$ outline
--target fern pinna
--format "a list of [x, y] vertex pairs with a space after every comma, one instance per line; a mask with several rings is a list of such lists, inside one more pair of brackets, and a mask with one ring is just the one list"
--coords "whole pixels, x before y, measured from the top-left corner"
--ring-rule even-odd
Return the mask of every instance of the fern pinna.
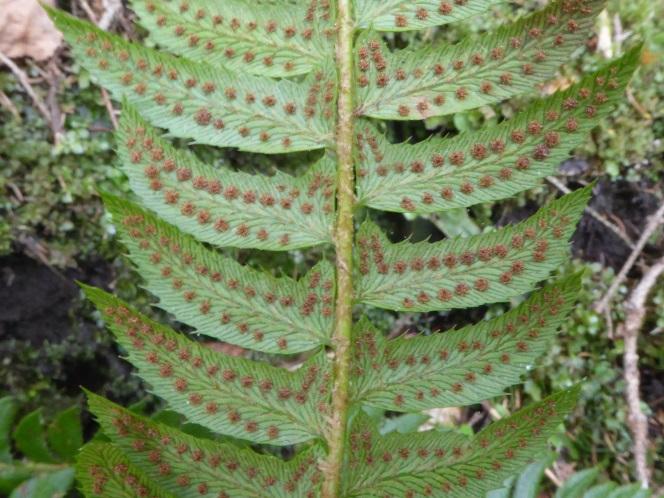
[[[454, 45], [440, 44], [391, 50], [381, 33], [428, 28], [467, 19], [497, 4], [498, 0], [223, 0], [133, 0], [133, 8], [161, 51], [131, 43], [57, 11], [50, 11], [83, 66], [123, 104], [118, 154], [139, 204], [108, 195], [104, 199], [137, 268], [161, 307], [197, 333], [270, 356], [299, 354], [300, 368], [290, 370], [256, 359], [227, 356], [158, 323], [100, 289], [84, 287], [142, 377], [171, 408], [210, 432], [206, 438], [145, 418], [90, 393], [90, 407], [110, 440], [91, 444], [80, 455], [79, 480], [87, 496], [130, 497], [481, 497], [543, 451], [549, 438], [573, 406], [579, 389], [559, 393], [488, 426], [474, 437], [434, 431], [409, 435], [381, 434], [363, 407], [370, 406], [401, 413], [472, 404], [498, 395], [515, 383], [546, 349], [574, 303], [580, 280], [575, 276], [534, 291], [567, 257], [569, 240], [591, 193], [588, 187], [556, 200], [522, 223], [476, 236], [434, 242], [391, 242], [366, 213], [373, 209], [420, 215], [505, 199], [539, 184], [619, 100], [639, 58], [637, 50], [560, 91], [534, 102], [513, 118], [482, 130], [414, 143], [390, 144], [380, 120], [421, 120], [493, 104], [539, 87], [587, 41], [602, 0], [560, 0], [509, 25]], [[414, 312], [438, 311], [506, 301], [532, 291], [531, 296], [506, 314], [458, 330], [410, 339], [388, 339], [358, 312], [360, 305]], [[155, 126], [198, 143], [268, 154], [320, 149], [319, 157], [302, 176], [253, 174], [212, 166], [171, 144]], [[319, 262], [303, 279], [278, 278], [242, 265], [218, 251], [218, 247], [284, 251], [328, 244], [335, 248], [336, 258]], [[288, 461], [272, 456], [271, 447], [294, 446], [296, 455]]]

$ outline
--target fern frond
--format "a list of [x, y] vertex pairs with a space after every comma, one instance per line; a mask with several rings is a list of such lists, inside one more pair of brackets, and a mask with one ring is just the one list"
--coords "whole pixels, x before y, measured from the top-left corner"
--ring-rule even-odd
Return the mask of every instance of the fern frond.
[[225, 147], [235, 147], [247, 151], [270, 153], [290, 152], [323, 148], [331, 141], [336, 94], [333, 66], [329, 64], [311, 74], [301, 84], [286, 80], [276, 81], [263, 77], [235, 74], [224, 68], [193, 62], [129, 43], [90, 24], [55, 10], [50, 10], [52, 19], [65, 36], [81, 64], [118, 99], [126, 98], [154, 125], [167, 128], [173, 136], [191, 138], [200, 143]]
[[428, 311], [477, 306], [488, 303], [501, 302], [532, 289], [535, 284], [548, 276], [566, 258], [570, 238], [591, 194], [591, 187], [586, 187], [552, 202], [522, 223], [488, 233], [466, 238], [459, 238], [433, 243], [426, 242], [412, 243], [406, 241], [396, 244], [391, 244], [375, 224], [367, 222], [358, 231], [359, 259], [358, 266], [361, 276], [357, 283], [357, 299], [365, 304], [395, 310]]
[[368, 122], [358, 126], [357, 143], [361, 161], [358, 166], [358, 202], [376, 209], [400, 212], [430, 213], [504, 199], [537, 185], [542, 178], [555, 172], [556, 168], [568, 155], [568, 151], [582, 144], [590, 131], [622, 98], [625, 87], [638, 64], [640, 49], [636, 48], [604, 69], [585, 77], [576, 85], [530, 105], [511, 119], [493, 127], [475, 132], [468, 132], [449, 139], [434, 138], [417, 144], [392, 144]]
[[580, 291], [580, 274], [565, 280], [556, 282], [533, 294], [528, 300], [501, 316], [456, 330], [436, 334], [388, 341], [366, 321], [357, 325], [354, 341], [353, 362], [353, 399], [366, 404], [400, 412], [412, 412], [441, 407], [470, 405], [500, 395], [506, 387], [516, 384], [530, 365], [550, 347], [551, 340], [569, 313]]
[[448, 0], [357, 0], [355, 9], [358, 26], [364, 28], [370, 28], [380, 31], [396, 31], [417, 30], [457, 22], [475, 16], [483, 14], [493, 6], [504, 2], [504, 0], [468, 0], [464, 1]]
[[134, 498], [138, 496], [154, 498], [177, 498], [176, 494], [169, 493], [149, 479], [141, 470], [135, 467], [119, 449], [109, 444], [93, 442], [85, 445], [79, 454], [77, 468], [77, 480], [84, 495], [89, 498], [95, 497], [112, 498]]
[[254, 442], [278, 445], [292, 444], [313, 439], [321, 435], [325, 428], [325, 419], [329, 398], [329, 366], [321, 353], [315, 356], [293, 373], [264, 363], [219, 353], [201, 343], [193, 341], [165, 326], [148, 318], [115, 297], [99, 289], [85, 286], [84, 290], [88, 299], [94, 303], [118, 341], [127, 350], [129, 361], [138, 368], [139, 375], [151, 385], [154, 393], [168, 402], [170, 407], [195, 422], [215, 432]]
[[188, 0], [186, 10], [181, 9], [181, 3], [173, 1], [132, 0], [131, 4], [141, 22], [150, 32], [150, 38], [169, 50], [193, 60], [224, 66], [235, 71], [274, 77], [286, 77], [310, 72], [333, 54], [334, 32], [333, 28], [334, 2], [317, 6], [302, 2], [288, 5], [278, 1], [276, 5], [242, 0], [228, 0], [213, 2], [202, 0]]
[[279, 172], [271, 177], [256, 175], [208, 166], [190, 153], [177, 150], [142, 119], [131, 106], [124, 106], [119, 136], [119, 155], [133, 191], [140, 196], [144, 206], [158, 213], [167, 221], [200, 240], [222, 247], [256, 248], [266, 250], [288, 250], [332, 242], [331, 234], [333, 221], [335, 173], [334, 162], [326, 155], [304, 175], [298, 178]]
[[190, 436], [178, 430], [137, 415], [101, 397], [88, 394], [90, 410], [97, 418], [105, 434], [128, 455], [129, 460], [146, 475], [158, 482], [163, 488], [179, 498], [217, 497], [306, 498], [319, 487], [320, 472], [315, 464], [321, 452], [318, 445], [301, 452], [297, 457], [288, 462], [272, 456], [259, 454], [249, 449], [241, 449], [229, 444]]
[[[414, 498], [418, 496], [480, 498], [541, 452], [577, 399], [579, 388], [562, 392], [495, 423], [471, 439], [455, 432], [381, 435], [362, 409], [363, 404], [399, 413], [471, 404], [496, 396], [516, 382], [544, 351], [571, 309], [580, 285], [580, 276], [552, 283], [504, 314], [461, 329], [409, 339], [388, 340], [365, 319], [354, 324], [354, 304], [421, 313], [508, 301], [531, 291], [567, 258], [569, 240], [591, 194], [591, 186], [551, 202], [524, 222], [468, 238], [394, 243], [370, 220], [356, 230], [356, 210], [363, 207], [420, 215], [500, 200], [537, 185], [617, 102], [637, 62], [639, 50], [520, 112], [515, 118], [479, 131], [415, 144], [391, 144], [370, 119], [418, 120], [466, 111], [538, 90], [582, 47], [605, 0], [552, 0], [547, 8], [496, 30], [454, 44], [423, 44], [390, 52], [382, 33], [428, 28], [466, 19], [492, 8], [499, 0], [130, 0], [152, 41], [170, 54], [127, 41], [46, 6], [84, 68], [124, 104], [118, 149], [131, 187], [144, 206], [108, 195], [103, 197], [131, 259], [161, 307], [192, 332], [245, 348], [247, 353], [301, 354], [303, 363], [291, 370], [254, 358], [223, 355], [212, 346], [153, 321], [108, 293], [83, 286], [129, 359], [156, 395], [205, 434], [202, 438], [137, 415], [91, 394], [89, 403], [112, 443], [87, 446], [79, 466], [84, 492], [96, 497], [207, 498]], [[207, 164], [169, 142], [175, 136], [197, 143], [270, 154], [322, 149], [319, 160], [300, 176], [253, 174]], [[298, 281], [242, 265], [223, 252], [223, 248], [294, 251], [324, 244], [334, 247], [334, 267], [328, 254]], [[290, 462], [247, 449], [252, 443], [279, 447], [302, 444]]]
[[425, 496], [444, 496], [448, 498], [483, 497], [487, 491], [500, 487], [504, 479], [516, 473], [530, 461], [547, 448], [547, 441], [577, 402], [579, 387], [558, 393], [538, 403], [532, 404], [511, 416], [493, 423], [471, 439], [456, 433], [421, 432], [414, 434], [391, 434], [381, 437], [364, 417], [359, 417], [350, 435], [350, 451], [346, 475], [346, 497]]
[[146, 288], [160, 299], [159, 305], [174, 315], [181, 322], [196, 328], [199, 333], [256, 351], [285, 354], [308, 351], [329, 343], [332, 327], [334, 287], [333, 270], [328, 261], [322, 261], [297, 283], [288, 277], [275, 278], [266, 273], [245, 267], [215, 251], [209, 249], [152, 214], [130, 203], [111, 196], [105, 196], [105, 204], [117, 223], [132, 260], [147, 283]]
[[549, 78], [586, 40], [596, 17], [605, 4], [605, 0], [558, 0], [543, 10], [488, 34], [450, 46], [406, 49], [391, 53], [375, 33], [367, 32], [359, 39], [357, 59], [358, 114], [383, 119], [414, 120], [455, 113], [500, 101], [519, 94], [530, 93], [535, 86]]

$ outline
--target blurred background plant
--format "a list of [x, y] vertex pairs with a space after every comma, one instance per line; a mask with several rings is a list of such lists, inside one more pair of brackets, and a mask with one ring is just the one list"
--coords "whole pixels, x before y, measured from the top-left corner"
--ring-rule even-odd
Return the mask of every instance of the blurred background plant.
[[[80, 408], [75, 406], [56, 413], [48, 423], [44, 421], [43, 408], [38, 408], [19, 419], [15, 418], [19, 409], [17, 401], [11, 397], [0, 398], [0, 493], [11, 498], [52, 498], [65, 495], [74, 485], [74, 471], [73, 464], [79, 449], [83, 443]], [[16, 458], [12, 446], [22, 455], [21, 459]]]
[[[126, 181], [114, 166], [112, 104], [61, 48], [46, 59], [14, 58], [15, 69], [0, 63], [0, 357], [0, 393], [17, 417], [0, 416], [0, 466], [39, 463], [17, 442], [16, 431], [23, 421], [41, 407], [49, 407], [49, 413], [82, 405], [81, 385], [125, 404], [148, 399], [145, 387], [133, 376], [92, 309], [81, 298], [74, 280], [113, 289], [116, 294], [148, 310], [149, 299], [125, 258], [96, 192], [128, 193]], [[574, 261], [561, 270], [562, 274], [585, 270], [584, 291], [580, 302], [549, 354], [535, 365], [524, 386], [510, 391], [509, 396], [466, 409], [440, 410], [417, 417], [386, 418], [387, 430], [415, 430], [436, 425], [468, 432], [554, 390], [583, 382], [583, 401], [555, 442], [561, 456], [547, 463], [536, 497], [614, 496], [590, 493], [590, 485], [612, 481], [623, 486], [636, 479], [632, 454], [634, 443], [628, 423], [623, 366], [624, 341], [619, 332], [626, 313], [623, 303], [648, 266], [664, 255], [664, 236], [660, 225], [636, 256], [636, 263], [620, 282], [608, 311], [595, 311], [644, 230], [647, 219], [664, 201], [664, 2], [609, 0], [596, 37], [544, 92], [566, 85], [581, 72], [594, 69], [638, 42], [644, 42], [643, 65], [620, 106], [562, 166], [555, 180], [509, 201], [422, 219], [386, 214], [378, 221], [398, 240], [412, 231], [421, 239], [471, 233], [520, 220], [567, 187], [572, 189], [598, 179], [592, 206], [595, 213], [585, 215], [574, 241]], [[652, 293], [639, 343], [642, 407], [648, 418], [648, 463], [655, 484], [664, 482], [664, 283], [660, 282]], [[423, 123], [394, 123], [387, 130], [394, 141], [421, 139], [432, 131], [448, 136], [514, 116], [526, 99]], [[443, 40], [452, 42], [542, 6], [546, 0], [511, 1], [461, 26], [431, 30], [417, 35], [399, 35], [390, 40], [394, 47]], [[431, 333], [504, 311], [506, 304], [462, 314], [455, 312], [394, 317], [391, 313], [373, 310], [370, 317], [392, 336], [418, 332]], [[208, 162], [267, 173], [277, 167], [293, 172], [306, 163], [306, 156], [251, 156], [199, 147], [195, 151]], [[115, 5], [107, 27], [138, 39], [143, 33], [133, 25], [130, 11], [115, 1], [61, 1], [59, 6], [80, 16], [103, 21]], [[269, 268], [285, 268], [295, 276], [307, 265], [299, 251], [277, 256], [236, 250], [241, 262]], [[574, 482], [582, 469], [590, 469], [582, 494], [564, 492], [563, 482]], [[93, 436], [95, 426], [83, 409], [80, 421], [85, 440]], [[14, 429], [6, 429], [7, 420], [14, 420]], [[504, 494], [492, 498], [528, 496]]]

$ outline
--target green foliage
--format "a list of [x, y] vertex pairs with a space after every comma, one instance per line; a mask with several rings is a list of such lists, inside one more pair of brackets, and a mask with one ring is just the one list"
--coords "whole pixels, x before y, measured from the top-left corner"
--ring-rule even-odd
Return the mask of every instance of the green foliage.
[[[20, 85], [4, 73], [0, 73], [0, 88], [16, 105], [21, 119], [14, 119], [0, 106], [0, 188], [4, 194], [0, 198], [0, 255], [4, 256], [19, 250], [38, 256], [56, 268], [75, 267], [78, 261], [94, 256], [109, 255], [113, 252], [106, 239], [108, 225], [104, 224], [96, 197], [96, 189], [101, 186], [122, 188], [126, 183], [116, 171], [103, 165], [112, 163], [112, 136], [104, 129], [106, 110], [98, 101], [99, 89], [85, 86], [83, 74], [80, 81], [67, 79], [62, 84], [63, 94], [59, 104], [68, 115], [62, 137], [57, 145], [52, 145], [49, 126], [30, 108], [31, 100], [20, 93]], [[97, 131], [89, 131], [93, 127], [103, 128]], [[37, 77], [36, 73], [30, 72], [28, 76]]]
[[295, 178], [279, 172], [270, 177], [212, 168], [192, 155], [177, 151], [131, 109], [125, 106], [120, 134], [120, 156], [132, 188], [141, 198], [145, 206], [160, 213], [167, 220], [199, 239], [218, 246], [280, 250], [286, 250], [331, 242], [331, 232], [334, 191], [334, 163], [327, 157], [320, 160], [301, 177]]
[[[590, 195], [590, 187], [556, 200], [522, 223], [475, 236], [432, 243], [392, 242], [369, 220], [357, 230], [354, 265], [339, 248], [335, 268], [325, 258], [297, 281], [241, 265], [228, 255], [203, 245], [283, 251], [356, 238], [353, 225], [338, 223], [333, 231], [335, 189], [340, 206], [354, 202], [354, 185], [345, 184], [344, 148], [356, 141], [359, 204], [397, 211], [432, 212], [430, 187], [445, 201], [462, 198], [453, 208], [511, 196], [532, 187], [615, 103], [635, 66], [637, 51], [587, 80], [532, 107], [522, 116], [485, 132], [466, 132], [453, 141], [430, 142], [431, 156], [420, 146], [378, 144], [374, 124], [360, 117], [413, 120], [462, 112], [527, 92], [553, 75], [583, 42], [604, 2], [593, 0], [561, 0], [534, 14], [461, 44], [391, 51], [370, 24], [353, 41], [353, 54], [338, 53], [339, 75], [333, 66], [335, 25], [343, 24], [348, 5], [321, 1], [306, 6], [281, 0], [251, 4], [236, 0], [218, 6], [200, 2], [135, 2], [139, 15], [159, 45], [185, 57], [180, 58], [125, 41], [56, 11], [50, 11], [82, 65], [125, 104], [119, 156], [144, 209], [120, 197], [105, 196], [105, 202], [138, 269], [159, 306], [198, 333], [244, 347], [256, 355], [253, 359], [230, 357], [155, 321], [104, 291], [83, 287], [142, 376], [174, 411], [217, 434], [260, 445], [297, 445], [295, 460], [285, 462], [230, 442], [197, 438], [141, 418], [91, 394], [90, 404], [111, 443], [86, 448], [79, 462], [82, 489], [91, 496], [363, 496], [482, 496], [547, 449], [547, 442], [576, 403], [580, 388], [566, 389], [488, 426], [470, 439], [457, 433], [379, 434], [375, 421], [361, 414], [363, 404], [405, 412], [480, 402], [512, 385], [546, 348], [573, 304], [580, 279], [558, 281], [503, 316], [459, 331], [409, 341], [384, 339], [368, 320], [359, 321], [352, 346], [345, 345], [344, 324], [353, 322], [347, 300], [392, 310], [424, 311], [467, 308], [509, 300], [530, 291], [566, 260], [568, 242]], [[249, 152], [276, 153], [326, 149], [307, 174], [297, 177], [252, 175], [214, 167], [171, 146], [152, 126], [165, 127], [171, 136]], [[383, 163], [406, 155], [412, 175], [423, 173], [425, 160], [440, 168], [444, 161], [443, 149], [454, 173], [443, 167], [438, 178], [410, 186], [407, 197], [398, 181], [379, 194], [365, 187], [381, 183]], [[378, 30], [404, 29], [414, 20], [402, 2], [373, 3], [359, 0], [354, 22], [361, 27], [375, 17]], [[417, 2], [414, 27], [426, 27], [464, 18], [493, 2], [450, 3]], [[272, 354], [301, 353], [295, 371], [267, 364], [258, 352]], [[354, 92], [356, 109], [335, 108], [338, 88], [342, 97]], [[481, 176], [464, 170], [466, 150], [482, 165]], [[340, 295], [334, 308], [336, 288], [345, 289], [352, 274], [355, 296]], [[350, 378], [350, 397], [346, 400], [344, 379]], [[485, 160], [490, 147], [500, 160]], [[304, 44], [309, 56], [294, 58]], [[331, 179], [339, 157], [337, 186]], [[342, 69], [355, 64], [356, 77]]]
[[[358, 140], [358, 147], [362, 161], [358, 167], [359, 202], [376, 209], [405, 212], [422, 213], [437, 212], [510, 197], [518, 192], [537, 185], [542, 178], [555, 172], [559, 164], [567, 157], [569, 149], [584, 143], [587, 135], [596, 125], [597, 119], [607, 116], [622, 99], [623, 89], [637, 66], [640, 49], [635, 49], [616, 62], [598, 72], [589, 75], [576, 85], [530, 105], [513, 118], [490, 128], [473, 133], [462, 133], [455, 137], [443, 139], [434, 138], [415, 144], [391, 144], [368, 123]], [[587, 97], [582, 100], [576, 100], [581, 91]]]
[[[636, 183], [640, 181], [653, 182], [661, 181], [664, 177], [664, 164], [663, 158], [664, 142], [660, 139], [664, 134], [664, 70], [661, 63], [664, 52], [664, 5], [643, 0], [631, 2], [612, 0], [608, 3], [605, 29], [613, 39], [607, 50], [616, 53], [621, 50], [622, 44], [611, 20], [621, 18], [622, 30], [630, 30], [634, 38], [646, 41], [641, 68], [635, 75], [630, 85], [630, 97], [619, 102], [611, 118], [602, 122], [594, 140], [587, 143], [583, 149], [584, 154], [596, 156], [601, 164], [601, 171], [607, 174], [615, 181], [625, 180]], [[584, 67], [596, 67], [600, 62], [595, 57], [586, 59]]]
[[503, 0], [474, 0], [463, 2], [432, 0], [417, 0], [413, 1], [397, 0], [378, 1], [374, 0], [358, 0], [356, 4], [356, 14], [358, 25], [363, 28], [371, 28], [381, 31], [402, 31], [426, 28], [461, 21], [467, 18], [481, 14], [492, 6], [501, 2]]
[[398, 310], [425, 311], [478, 306], [485, 303], [499, 302], [531, 290], [535, 283], [545, 278], [566, 259], [568, 240], [572, 234], [590, 195], [590, 189], [586, 188], [556, 200], [522, 223], [488, 233], [465, 238], [457, 238], [434, 243], [424, 242], [414, 243], [404, 242], [391, 244], [373, 223], [365, 223], [358, 232], [359, 256], [359, 270], [362, 276], [358, 283], [358, 299], [364, 303], [383, 308]]
[[[571, 475], [556, 492], [554, 498], [647, 498], [651, 496], [651, 492], [646, 489], [642, 489], [639, 484], [625, 485], [621, 486], [611, 481], [597, 484], [600, 468], [590, 468]], [[538, 498], [542, 478], [547, 462], [543, 461], [530, 464], [514, 483], [505, 488], [488, 493], [485, 498]]]
[[[90, 409], [97, 415], [103, 429], [115, 444], [126, 452], [130, 461], [139, 469], [144, 469], [147, 478], [177, 496], [193, 497], [202, 495], [217, 496], [224, 492], [232, 496], [263, 496], [276, 498], [286, 496], [306, 497], [308, 491], [314, 488], [321, 474], [314, 463], [319, 451], [315, 448], [302, 452], [293, 460], [287, 462], [272, 456], [259, 454], [249, 449], [240, 449], [233, 445], [195, 437], [164, 425], [136, 415], [95, 395], [90, 395]], [[91, 462], [81, 459], [84, 465], [89, 466]]]
[[547, 8], [477, 39], [467, 39], [456, 45], [438, 47], [424, 46], [418, 49], [406, 49], [390, 53], [384, 43], [371, 32], [364, 32], [358, 41], [360, 49], [357, 60], [358, 112], [363, 115], [384, 119], [417, 120], [465, 111], [531, 91], [534, 86], [551, 77], [555, 72], [585, 40], [596, 16], [605, 4], [605, 0], [590, 0], [583, 2], [555, 1]]
[[[528, 300], [501, 316], [443, 334], [387, 341], [368, 322], [358, 324], [355, 351], [353, 397], [367, 404], [391, 410], [412, 412], [443, 406], [459, 406], [477, 403], [502, 393], [505, 387], [515, 384], [530, 365], [542, 354], [548, 350], [552, 338], [574, 304], [579, 288], [579, 276], [574, 276], [533, 294]], [[375, 364], [379, 357], [382, 363]]]
[[[45, 423], [42, 408], [35, 410], [15, 421], [20, 407], [14, 398], [8, 396], [0, 399], [0, 493], [11, 498], [43, 498], [64, 495], [74, 484], [74, 461], [83, 442], [80, 408], [73, 407], [54, 414], [49, 423]], [[12, 449], [13, 445], [23, 458], [15, 458]]]
[[171, 51], [193, 60], [224, 66], [235, 71], [275, 77], [283, 77], [309, 73], [322, 63], [329, 55], [333, 47], [334, 35], [333, 24], [335, 4], [331, 2], [309, 5], [305, 2], [249, 2], [241, 0], [232, 0], [211, 4], [204, 0], [192, 0], [183, 11], [175, 1], [154, 2], [147, 0], [133, 0], [132, 6], [139, 16], [139, 20], [150, 32], [150, 38]]
[[139, 373], [152, 387], [153, 392], [167, 401], [173, 410], [186, 414], [190, 420], [216, 432], [255, 442], [281, 445], [297, 443], [319, 436], [324, 426], [324, 410], [329, 394], [327, 390], [328, 367], [319, 354], [294, 373], [262, 363], [218, 353], [140, 314], [109, 294], [94, 288], [85, 288], [87, 296], [100, 310], [121, 345], [129, 351], [129, 360], [139, 368]]
[[350, 433], [351, 446], [353, 451], [350, 460], [351, 471], [346, 480], [345, 496], [380, 497], [387, 495], [405, 495], [416, 492], [421, 496], [432, 495], [434, 489], [443, 491], [445, 496], [464, 498], [471, 496], [482, 496], [488, 491], [499, 486], [505, 478], [515, 473], [544, 448], [549, 435], [563, 419], [576, 402], [576, 392], [570, 391], [557, 394], [542, 403], [529, 406], [510, 418], [496, 422], [470, 439], [457, 434], [441, 434], [435, 435], [425, 432], [414, 434], [391, 434], [381, 438], [360, 419]]
[[97, 496], [102, 495], [109, 498], [132, 498], [143, 495], [158, 498], [173, 498], [177, 496], [167, 492], [150, 481], [143, 472], [131, 464], [124, 453], [119, 449], [109, 444], [99, 443], [91, 443], [83, 448], [79, 458], [82, 467], [85, 471], [78, 473], [77, 478], [80, 483], [81, 490], [88, 496]]
[[191, 62], [124, 41], [75, 18], [53, 11], [52, 15], [73, 47], [75, 55], [90, 62], [86, 67], [92, 74], [105, 84], [117, 99], [127, 98], [153, 124], [167, 128], [172, 135], [194, 139], [198, 143], [227, 147], [232, 146], [246, 151], [270, 153], [291, 152], [321, 148], [332, 140], [332, 121], [335, 99], [335, 90], [332, 65], [328, 63], [309, 75], [301, 84], [285, 79], [277, 81], [268, 78], [235, 73], [225, 67]]
[[122, 224], [121, 232], [132, 259], [146, 280], [148, 289], [161, 299], [161, 305], [176, 316], [180, 321], [196, 328], [199, 332], [246, 348], [273, 353], [292, 353], [310, 350], [329, 341], [332, 325], [331, 299], [334, 291], [331, 266], [324, 260], [297, 283], [287, 277], [275, 278], [263, 272], [241, 266], [232, 259], [210, 250], [192, 238], [160, 220], [154, 215], [120, 199], [108, 196], [105, 200], [109, 210]]
[[[577, 262], [567, 265], [563, 271], [569, 275], [583, 271], [582, 289], [578, 296], [578, 303], [563, 327], [565, 333], [560, 340], [552, 344], [549, 352], [532, 372], [523, 390], [523, 395], [535, 400], [540, 399], [544, 393], [566, 387], [580, 379], [585, 379], [577, 411], [570, 419], [568, 434], [559, 438], [557, 443], [565, 452], [567, 460], [574, 463], [578, 468], [601, 467], [604, 475], [618, 482], [623, 481], [633, 468], [630, 459], [633, 444], [630, 432], [624, 422], [627, 415], [627, 408], [623, 394], [625, 387], [622, 371], [623, 357], [623, 346], [621, 337], [612, 336], [610, 326], [606, 321], [606, 315], [595, 313], [591, 306], [604, 294], [614, 278], [614, 273], [598, 264], [584, 264]], [[661, 336], [648, 334], [642, 343], [642, 355], [644, 379], [649, 371], [656, 371], [661, 362]], [[611, 319], [614, 325], [624, 320], [624, 309], [618, 302], [611, 310]], [[643, 329], [651, 330], [657, 326], [658, 309], [654, 308], [653, 318]], [[646, 386], [644, 400], [649, 401], [650, 388]]]

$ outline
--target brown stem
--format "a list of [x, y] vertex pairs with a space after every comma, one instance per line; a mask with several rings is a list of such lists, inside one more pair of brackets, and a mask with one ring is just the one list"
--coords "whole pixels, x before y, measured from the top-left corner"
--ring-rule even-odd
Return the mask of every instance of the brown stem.
[[[0, 63], [5, 64], [10, 69], [26, 92], [32, 100], [35, 106], [47, 123], [52, 123], [52, 117], [43, 101], [34, 90], [25, 72], [23, 71], [7, 56], [4, 53], [0, 52]], [[57, 142], [58, 137], [54, 129], [54, 137]]]
[[339, 84], [338, 117], [336, 134], [337, 176], [337, 217], [335, 231], [336, 265], [337, 275], [336, 325], [333, 340], [335, 352], [335, 380], [332, 403], [332, 413], [328, 434], [329, 455], [324, 467], [323, 498], [335, 498], [339, 496], [347, 427], [349, 402], [348, 397], [353, 296], [352, 267], [352, 256], [354, 232], [353, 211], [354, 199], [353, 134], [352, 46], [354, 25], [352, 21], [351, 0], [338, 0], [337, 50], [336, 57]]
[[641, 254], [647, 243], [656, 230], [664, 221], [664, 204], [662, 204], [654, 215], [650, 219], [646, 225], [638, 242], [630, 255], [604, 296], [594, 307], [596, 313], [601, 313], [608, 309], [609, 304], [614, 295], [627, 276]]
[[626, 315], [621, 330], [624, 340], [624, 376], [626, 384], [625, 393], [628, 406], [628, 422], [633, 438], [633, 449], [634, 459], [637, 476], [643, 487], [647, 488], [649, 484], [650, 474], [647, 463], [648, 434], [648, 423], [647, 418], [641, 409], [639, 361], [638, 350], [638, 337], [645, 318], [646, 312], [645, 304], [648, 295], [657, 282], [658, 278], [664, 273], [664, 258], [662, 258], [646, 272], [641, 280], [631, 293], [625, 304]]

